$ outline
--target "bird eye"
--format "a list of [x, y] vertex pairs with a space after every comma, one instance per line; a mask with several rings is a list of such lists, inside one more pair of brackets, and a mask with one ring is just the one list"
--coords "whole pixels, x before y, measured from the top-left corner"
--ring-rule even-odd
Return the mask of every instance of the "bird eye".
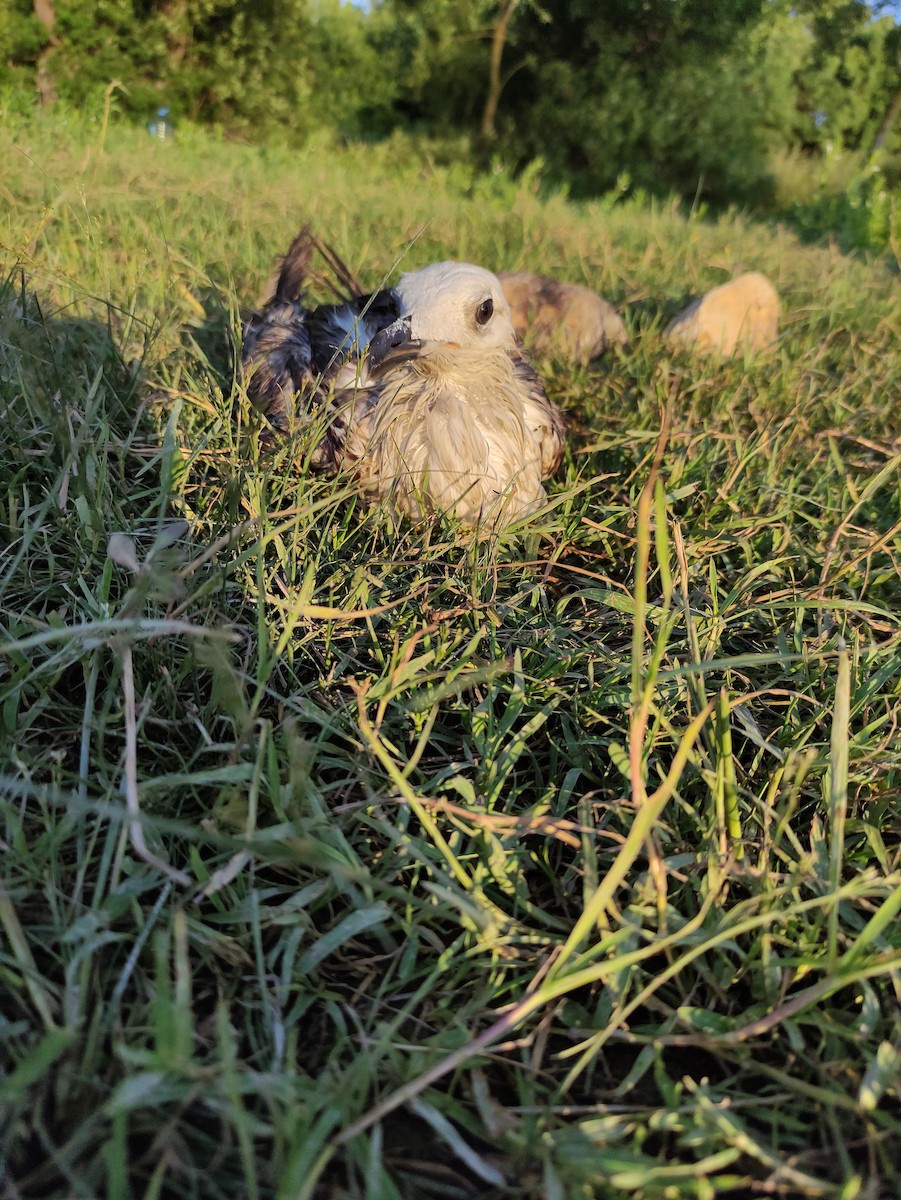
[[476, 312], [476, 321], [478, 325], [482, 326], [486, 325], [493, 315], [494, 309], [493, 299], [489, 298], [482, 302]]

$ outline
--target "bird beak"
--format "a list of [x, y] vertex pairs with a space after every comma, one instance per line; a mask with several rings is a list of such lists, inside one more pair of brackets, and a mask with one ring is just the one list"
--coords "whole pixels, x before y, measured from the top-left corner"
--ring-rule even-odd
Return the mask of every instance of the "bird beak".
[[411, 317], [401, 317], [377, 333], [370, 341], [368, 354], [371, 373], [377, 374], [395, 365], [418, 357], [422, 350], [422, 341], [412, 338], [411, 329]]
[[368, 355], [370, 374], [376, 377], [395, 365], [425, 357], [443, 350], [459, 349], [459, 343], [436, 340], [417, 339], [412, 337], [411, 317], [407, 316], [398, 319], [378, 332], [370, 341]]

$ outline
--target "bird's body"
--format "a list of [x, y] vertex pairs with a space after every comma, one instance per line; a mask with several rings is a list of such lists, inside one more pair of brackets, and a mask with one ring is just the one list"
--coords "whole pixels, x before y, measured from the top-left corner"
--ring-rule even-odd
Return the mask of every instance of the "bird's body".
[[518, 376], [511, 360], [504, 354], [469, 355], [453, 349], [439, 364], [431, 354], [399, 365], [381, 377], [377, 400], [372, 403], [370, 387], [349, 426], [345, 449], [346, 463], [354, 468], [365, 493], [376, 500], [387, 499], [393, 509], [415, 518], [437, 510], [449, 513], [468, 524], [508, 522], [538, 509], [545, 499], [541, 481], [559, 461], [559, 454], [542, 463], [540, 417], [530, 426]]
[[[393, 289], [321, 309], [305, 310], [294, 285], [277, 288], [272, 303], [249, 324], [244, 343], [244, 363], [250, 374], [252, 393], [259, 397], [276, 427], [287, 429], [297, 413], [303, 419], [325, 407], [324, 433], [312, 457], [315, 467], [352, 470], [367, 498], [386, 504], [392, 512], [417, 519], [442, 511], [469, 525], [503, 525], [533, 512], [546, 501], [542, 481], [558, 467], [563, 447], [563, 417], [549, 399], [528, 360], [516, 344], [509, 308], [496, 276], [471, 264], [438, 263], [403, 276]], [[281, 276], [296, 274], [288, 255]]]

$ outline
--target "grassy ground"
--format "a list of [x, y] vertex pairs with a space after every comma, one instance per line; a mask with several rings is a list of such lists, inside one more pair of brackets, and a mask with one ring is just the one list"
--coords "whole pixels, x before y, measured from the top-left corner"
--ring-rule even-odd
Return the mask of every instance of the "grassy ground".
[[[376, 149], [300, 156], [223, 145], [187, 132], [168, 146], [129, 131], [49, 123], [0, 131], [0, 512], [0, 1100], [3, 1197], [355, 1198], [434, 1197], [896, 1197], [901, 1191], [901, 849], [901, 443], [901, 288], [889, 263], [863, 263], [734, 216], [701, 223], [672, 207], [570, 206], [499, 176], [479, 181]], [[442, 256], [542, 271], [594, 286], [624, 311], [633, 343], [591, 371], [542, 361], [548, 387], [570, 416], [570, 449], [547, 510], [520, 535], [474, 544], [450, 526], [393, 530], [341, 485], [302, 475], [292, 446], [262, 457], [233, 368], [240, 309], [263, 293], [274, 257], [306, 219], [368, 280]], [[686, 299], [744, 268], [767, 271], [785, 300], [785, 334], [770, 360], [714, 364], [667, 356], [658, 332]]]

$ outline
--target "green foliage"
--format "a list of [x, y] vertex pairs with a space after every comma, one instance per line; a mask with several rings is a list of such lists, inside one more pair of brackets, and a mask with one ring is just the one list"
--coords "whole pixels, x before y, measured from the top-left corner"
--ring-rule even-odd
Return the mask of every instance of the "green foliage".
[[510, 145], [526, 157], [540, 154], [558, 174], [585, 192], [608, 190], [624, 167], [642, 187], [700, 194], [719, 202], [730, 199], [759, 204], [772, 196], [769, 159], [773, 151], [793, 146], [814, 150], [868, 148], [896, 93], [901, 31], [888, 16], [874, 22], [865, 4], [792, 6], [775, 2], [709, 6], [703, 19], [693, 5], [592, 6], [568, 5], [547, 28], [535, 22], [519, 30], [510, 59], [525, 51], [524, 69], [510, 80], [506, 94], [506, 129]]
[[396, 28], [383, 9], [377, 8], [365, 15], [359, 7], [336, 0], [316, 0], [303, 48], [312, 82], [308, 100], [313, 128], [335, 130], [347, 137], [371, 140], [390, 133], [397, 120], [394, 108], [408, 64], [405, 59], [402, 40], [398, 39]]
[[[381, 146], [310, 149], [229, 144], [187, 127], [168, 145], [115, 121], [107, 128], [58, 113], [0, 130], [0, 523], [8, 533], [0, 564], [0, 1152], [9, 1195], [121, 1200], [503, 1197], [686, 1200], [764, 1194], [832, 1200], [900, 1192], [897, 975], [901, 963], [899, 455], [896, 440], [899, 298], [895, 273], [730, 213], [706, 222], [657, 199], [570, 203], [527, 180]], [[451, 525], [396, 529], [357, 502], [352, 485], [308, 472], [303, 438], [261, 454], [256, 421], [233, 369], [240, 311], [264, 292], [274, 258], [307, 219], [368, 282], [443, 256], [544, 272], [592, 286], [622, 307], [632, 341], [590, 370], [548, 360], [537, 364], [570, 419], [569, 452], [545, 511], [518, 535], [476, 542]], [[689, 297], [748, 267], [769, 273], [786, 310], [779, 348], [764, 360], [699, 361], [667, 350], [659, 330]]]
[[844, 246], [879, 252], [891, 249], [897, 260], [901, 251], [901, 189], [890, 187], [877, 161], [855, 173], [842, 191], [825, 191], [802, 204], [796, 204], [791, 214], [793, 221], [802, 233], [819, 237], [836, 236]]
[[156, 105], [152, 82], [165, 72], [168, 52], [163, 24], [157, 15], [137, 17], [131, 0], [102, 0], [96, 5], [84, 5], [75, 0], [56, 0], [55, 45], [48, 50], [46, 69], [52, 74], [56, 92], [64, 104], [98, 110], [105, 91], [112, 81], [118, 80], [125, 90], [121, 92], [122, 102], [139, 114]]
[[[0, 103], [5, 111], [27, 111], [36, 86], [45, 104], [55, 95], [64, 106], [101, 113], [112, 88], [114, 108], [144, 125], [160, 103], [167, 103], [176, 118], [215, 128], [230, 136], [294, 146], [354, 139], [370, 142], [413, 133], [430, 145], [458, 146], [478, 167], [522, 171], [539, 162], [547, 181], [576, 195], [604, 194], [626, 173], [642, 193], [670, 194], [719, 205], [735, 203], [782, 212], [811, 199], [811, 188], [794, 168], [803, 163], [807, 177], [824, 176], [842, 156], [858, 156], [864, 166], [877, 148], [888, 180], [897, 175], [901, 154], [898, 81], [901, 27], [860, 0], [731, 0], [711, 6], [698, 0], [619, 0], [601, 5], [589, 0], [543, 5], [537, 0], [393, 0], [363, 6], [339, 0], [106, 0], [91, 6], [76, 0], [53, 0], [53, 34], [36, 19], [27, 0], [17, 0], [0, 17]], [[874, 227], [859, 246], [884, 245]], [[840, 190], [830, 183], [816, 199]], [[859, 202], [849, 197], [848, 212], [859, 211]]]
[[769, 184], [757, 122], [757, 107], [731, 63], [725, 60], [713, 67], [687, 64], [661, 71], [657, 88], [650, 94], [638, 71], [625, 67], [605, 76], [602, 66], [575, 84], [563, 63], [552, 63], [542, 72], [532, 119], [524, 124], [525, 132], [516, 135], [525, 154], [545, 154], [549, 170], [557, 177], [570, 179], [576, 194], [594, 194], [611, 190], [625, 165], [636, 186], [655, 193], [674, 191], [690, 196], [700, 193], [721, 203], [738, 197], [748, 201], [766, 199]]
[[232, 0], [182, 0], [178, 3], [133, 4], [133, 0], [103, 0], [99, 5], [86, 5], [77, 0], [55, 0], [56, 22], [52, 46], [44, 29], [28, 16], [7, 17], [0, 30], [18, 73], [7, 73], [7, 82], [19, 82], [41, 48], [47, 48], [46, 65], [62, 103], [99, 111], [102, 97], [114, 79], [121, 85], [116, 97], [117, 107], [144, 122], [163, 101], [179, 116], [253, 138], [273, 138], [300, 145], [316, 130], [339, 127], [351, 134], [361, 133], [372, 112], [383, 129], [384, 111], [392, 96], [392, 74], [377, 49], [379, 17], [375, 13], [368, 22], [361, 10], [334, 2], [312, 6], [305, 0], [235, 5]]
[[[870, 6], [860, 3], [840, 3], [835, 0], [822, 0], [818, 4], [802, 7], [803, 16], [797, 16], [811, 31], [807, 52], [797, 65], [794, 78], [798, 99], [796, 136], [804, 145], [868, 151], [883, 118], [898, 90], [901, 70], [901, 28], [888, 16], [873, 21]], [[894, 149], [901, 150], [901, 129], [894, 129]]]
[[691, 0], [675, 3], [594, 5], [574, 3], [555, 11], [549, 25], [532, 15], [520, 30], [509, 57], [524, 55], [523, 70], [511, 77], [506, 94], [505, 129], [513, 149], [526, 157], [540, 155], [580, 192], [599, 192], [611, 187], [623, 168], [643, 187], [665, 192], [674, 187], [693, 196], [701, 182], [714, 198], [756, 189], [755, 97], [742, 88], [741, 57], [734, 48], [743, 30], [760, 18], [760, 5], [749, 1], [706, 7], [704, 18]]
[[310, 131], [302, 116], [310, 87], [304, 52], [308, 23], [304, 1], [236, 5], [229, 0], [189, 0], [173, 5], [151, 4], [137, 8], [130, 0], [105, 0], [97, 6], [87, 6], [75, 0], [57, 0], [58, 44], [51, 59], [59, 95], [72, 104], [94, 103], [114, 78], [124, 86], [118, 103], [126, 110], [146, 119], [163, 99], [176, 115], [227, 126], [236, 131], [270, 133], [281, 129], [301, 140]]
[[11, 64], [28, 65], [33, 66], [40, 51], [47, 41], [47, 32], [34, 15], [31, 3], [26, 0], [13, 0], [0, 11], [0, 64], [8, 70]]

